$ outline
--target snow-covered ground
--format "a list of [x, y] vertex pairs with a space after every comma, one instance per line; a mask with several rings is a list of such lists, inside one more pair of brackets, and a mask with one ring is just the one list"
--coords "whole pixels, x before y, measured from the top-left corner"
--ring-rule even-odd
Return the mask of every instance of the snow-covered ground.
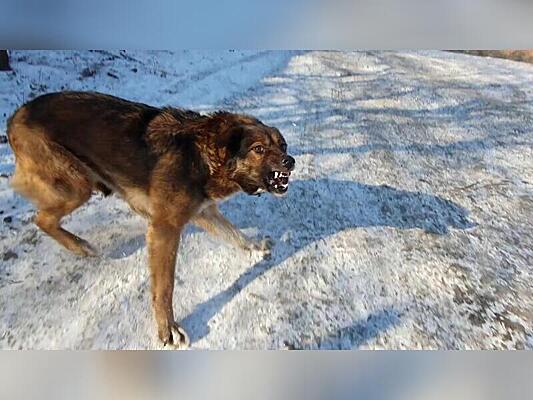
[[[0, 73], [0, 136], [5, 134], [5, 120], [20, 104], [41, 93], [65, 89], [96, 90], [151, 104], [184, 106], [203, 111], [219, 109], [249, 113], [281, 129], [298, 164], [286, 198], [238, 196], [221, 205], [225, 214], [249, 235], [269, 235], [277, 240], [271, 260], [239, 252], [193, 228], [186, 230], [179, 253], [174, 301], [175, 313], [190, 334], [193, 348], [227, 349], [338, 348], [455, 348], [459, 349], [533, 348], [533, 65], [443, 52], [195, 52], [14, 52], [10, 61], [16, 73]], [[144, 240], [145, 222], [118, 199], [97, 197], [65, 219], [65, 226], [91, 242], [102, 254], [98, 259], [81, 259], [67, 252], [31, 224], [32, 207], [8, 188], [8, 177], [13, 169], [13, 156], [6, 143], [0, 145], [0, 348], [159, 348], [151, 312]]]

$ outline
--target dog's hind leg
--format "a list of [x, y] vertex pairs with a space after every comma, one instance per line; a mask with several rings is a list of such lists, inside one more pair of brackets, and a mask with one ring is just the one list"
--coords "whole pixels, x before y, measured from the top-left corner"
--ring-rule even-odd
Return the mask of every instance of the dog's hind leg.
[[[33, 203], [38, 208], [34, 221], [38, 227], [70, 251], [82, 256], [88, 256], [95, 255], [95, 252], [87, 242], [62, 228], [59, 223], [61, 219], [89, 200], [92, 192], [92, 183], [83, 164], [62, 147], [46, 141], [29, 139], [19, 152], [15, 145], [16, 163], [15, 172], [11, 181], [11, 185], [15, 190]], [[25, 150], [31, 148], [31, 155]]]
[[260, 241], [257, 241], [246, 236], [221, 214], [216, 205], [212, 204], [199, 213], [192, 219], [192, 223], [198, 226], [214, 236], [221, 238], [229, 243], [247, 251], [258, 251], [269, 254], [274, 242], [268, 237]]
[[[73, 187], [57, 181], [53, 182], [53, 179], [45, 179], [35, 174], [19, 171], [15, 174], [25, 173], [23, 180], [28, 185], [20, 184], [20, 177], [18, 181], [14, 179], [15, 184], [13, 185], [18, 192], [22, 194], [34, 203], [37, 208], [37, 212], [34, 221], [38, 227], [66, 248], [76, 254], [83, 256], [93, 256], [97, 254], [86, 241], [67, 231], [60, 226], [61, 219], [85, 203], [91, 197], [91, 189], [83, 186]], [[57, 186], [61, 186], [60, 190]]]
[[85, 202], [86, 200], [79, 199], [73, 202], [68, 202], [56, 207], [39, 210], [34, 220], [37, 226], [70, 251], [81, 256], [95, 256], [97, 253], [89, 243], [83, 239], [62, 228], [60, 225], [61, 218], [68, 214]]

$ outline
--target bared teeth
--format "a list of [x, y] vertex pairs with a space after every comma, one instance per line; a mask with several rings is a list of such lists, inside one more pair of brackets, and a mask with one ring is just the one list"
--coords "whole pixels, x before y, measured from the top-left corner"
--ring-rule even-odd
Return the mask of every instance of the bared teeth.
[[285, 172], [279, 171], [272, 171], [269, 179], [268, 180], [270, 187], [277, 191], [278, 191], [282, 190], [283, 192], [287, 190], [289, 183], [289, 178], [291, 174], [289, 171]]

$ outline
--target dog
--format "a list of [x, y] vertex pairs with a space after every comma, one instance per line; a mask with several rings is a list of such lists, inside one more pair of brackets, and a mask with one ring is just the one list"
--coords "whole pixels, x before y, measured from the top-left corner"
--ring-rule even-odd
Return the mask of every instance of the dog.
[[132, 210], [148, 220], [146, 236], [150, 273], [152, 306], [159, 337], [163, 344], [183, 348], [189, 347], [188, 334], [174, 319], [173, 296], [176, 255], [182, 230], [187, 223], [193, 223], [209, 233], [222, 238], [244, 250], [269, 252], [272, 245], [271, 239], [255, 240], [247, 237], [229, 222], [219, 211], [216, 203], [241, 191], [253, 196], [267, 192], [282, 196], [288, 189], [290, 175], [295, 166], [295, 159], [287, 154], [287, 143], [278, 129], [268, 126], [251, 116], [221, 111], [207, 114], [171, 107], [159, 108], [95, 92], [58, 92], [39, 96], [20, 107], [9, 119], [7, 125], [8, 140], [15, 155], [15, 171], [11, 180], [12, 188], [33, 203], [37, 210], [34, 221], [38, 227], [70, 251], [80, 256], [93, 256], [97, 254], [89, 243], [61, 227], [60, 220], [88, 201], [93, 192], [101, 192], [106, 196], [114, 193], [126, 201]]

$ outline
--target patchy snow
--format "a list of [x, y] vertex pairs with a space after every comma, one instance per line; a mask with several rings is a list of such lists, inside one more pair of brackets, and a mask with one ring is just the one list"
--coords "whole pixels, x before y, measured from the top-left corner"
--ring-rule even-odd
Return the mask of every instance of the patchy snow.
[[[4, 134], [6, 117], [26, 100], [45, 92], [66, 89], [96, 90], [151, 104], [183, 106], [205, 111], [221, 108], [251, 114], [281, 129], [298, 164], [286, 198], [237, 196], [222, 205], [223, 212], [249, 235], [269, 235], [278, 240], [271, 260], [243, 254], [190, 227], [185, 232], [179, 252], [174, 303], [175, 313], [192, 337], [192, 348], [231, 349], [330, 348], [452, 348], [456, 349], [533, 348], [533, 65], [443, 52], [197, 52], [14, 52], [11, 59], [15, 73], [0, 73], [0, 134]], [[31, 224], [32, 207], [9, 189], [7, 176], [13, 171], [13, 156], [6, 144], [0, 144], [0, 266], [0, 348], [159, 348], [150, 306], [143, 219], [134, 215], [120, 199], [96, 197], [64, 221], [66, 227], [93, 243], [102, 253], [98, 259], [81, 259], [67, 252]]]

